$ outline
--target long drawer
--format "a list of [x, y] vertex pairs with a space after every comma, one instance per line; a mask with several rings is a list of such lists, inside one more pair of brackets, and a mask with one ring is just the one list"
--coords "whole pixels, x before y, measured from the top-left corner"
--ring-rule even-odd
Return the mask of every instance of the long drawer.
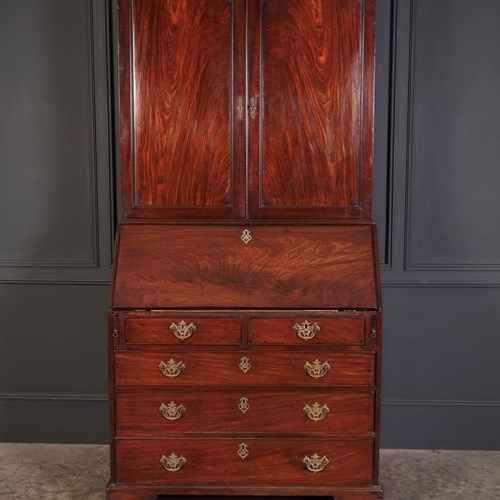
[[318, 386], [358, 386], [374, 384], [374, 353], [290, 352], [275, 352], [257, 353], [253, 351], [231, 352], [191, 352], [177, 351], [172, 353], [164, 352], [115, 352], [115, 382], [117, 386], [132, 385], [158, 385], [168, 387], [188, 385], [199, 385], [207, 387], [218, 386], [250, 386], [254, 385], [273, 386], [297, 385]]
[[373, 430], [373, 393], [369, 392], [356, 393], [319, 391], [315, 390], [282, 392], [259, 392], [254, 390], [190, 392], [171, 390], [158, 393], [138, 393], [134, 392], [116, 393], [116, 423], [118, 432], [126, 431], [128, 435], [164, 435], [174, 432], [309, 432], [334, 433], [364, 432]]
[[373, 441], [368, 439], [347, 440], [305, 439], [243, 439], [116, 439], [116, 450], [120, 459], [117, 465], [117, 483], [166, 484], [209, 484], [312, 485], [369, 485], [372, 481]]

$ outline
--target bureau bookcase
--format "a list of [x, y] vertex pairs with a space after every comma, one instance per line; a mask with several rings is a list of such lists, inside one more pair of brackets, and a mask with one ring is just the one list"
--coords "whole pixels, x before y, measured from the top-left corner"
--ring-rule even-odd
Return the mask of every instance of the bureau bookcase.
[[380, 380], [381, 308], [375, 223], [371, 220], [375, 0], [119, 0], [118, 20], [121, 199], [122, 217], [118, 227], [109, 309], [110, 407], [111, 425], [111, 477], [107, 490], [107, 499], [153, 499], [160, 495], [242, 495], [327, 496], [342, 500], [383, 497], [378, 481]]

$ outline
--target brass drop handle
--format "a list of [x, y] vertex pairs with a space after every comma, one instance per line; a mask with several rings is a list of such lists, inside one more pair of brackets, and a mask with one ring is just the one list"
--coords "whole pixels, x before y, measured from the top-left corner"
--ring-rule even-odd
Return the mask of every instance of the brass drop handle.
[[321, 472], [329, 463], [329, 459], [325, 456], [321, 457], [315, 453], [310, 457], [305, 455], [302, 462], [309, 471], [315, 473]]
[[180, 375], [185, 368], [185, 364], [181, 361], [177, 362], [172, 358], [166, 362], [162, 361], [160, 363], [158, 366], [159, 369], [164, 376], [170, 378], [174, 378]]
[[307, 320], [300, 324], [296, 323], [293, 327], [294, 332], [296, 333], [299, 338], [306, 341], [310, 340], [315, 337], [316, 333], [320, 332], [320, 326], [316, 323], [312, 324]]
[[180, 470], [187, 462], [187, 461], [182, 455], [178, 456], [173, 453], [168, 456], [163, 455], [160, 460], [160, 462], [168, 472], [175, 472]]
[[303, 413], [311, 420], [316, 422], [324, 419], [330, 410], [326, 404], [322, 406], [317, 402], [310, 406], [306, 404], [303, 409]]
[[330, 364], [326, 361], [322, 362], [317, 359], [312, 362], [305, 362], [304, 369], [309, 376], [316, 379], [323, 378], [330, 369]]
[[181, 402], [178, 406], [173, 400], [167, 404], [162, 403], [159, 409], [160, 413], [169, 421], [174, 421], [180, 418], [186, 411], [186, 407]]
[[169, 328], [174, 335], [176, 337], [181, 340], [185, 340], [189, 338], [197, 329], [196, 325], [192, 322], [188, 324], [183, 320], [182, 320], [177, 324], [173, 322], [172, 323]]

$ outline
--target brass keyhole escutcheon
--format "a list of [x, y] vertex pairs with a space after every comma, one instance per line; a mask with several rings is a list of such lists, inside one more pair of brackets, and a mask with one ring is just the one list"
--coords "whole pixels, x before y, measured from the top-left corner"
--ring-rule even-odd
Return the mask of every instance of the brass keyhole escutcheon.
[[248, 229], [244, 229], [246, 230], [243, 230], [241, 235], [240, 238], [245, 244], [248, 244], [252, 239], [252, 237], [250, 232]]

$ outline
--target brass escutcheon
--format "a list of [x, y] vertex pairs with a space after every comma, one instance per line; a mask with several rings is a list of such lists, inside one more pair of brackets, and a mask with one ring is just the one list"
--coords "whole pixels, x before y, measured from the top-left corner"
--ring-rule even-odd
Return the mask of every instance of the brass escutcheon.
[[249, 451], [247, 444], [243, 443], [242, 442], [239, 446], [237, 453], [242, 460], [245, 460], [248, 456], [250, 452]]
[[252, 237], [249, 230], [248, 229], [244, 229], [246, 230], [243, 230], [241, 235], [240, 238], [245, 244], [247, 244], [251, 241]]
[[192, 322], [188, 325], [183, 319], [177, 324], [173, 322], [172, 323], [169, 328], [172, 333], [179, 339], [184, 340], [190, 337], [196, 331], [197, 327]]
[[244, 112], [245, 108], [244, 104], [244, 100], [242, 96], [238, 96], [237, 98], [236, 105], [236, 116], [238, 120], [242, 120], [244, 117]]
[[250, 406], [248, 398], [244, 397], [241, 397], [238, 406], [239, 410], [244, 414], [250, 409]]
[[258, 96], [254, 96], [250, 98], [249, 111], [250, 117], [251, 119], [255, 119], [257, 117], [258, 113]]
[[329, 412], [330, 411], [327, 405], [320, 406], [319, 402], [315, 402], [312, 406], [306, 405], [303, 409], [303, 413], [311, 420], [316, 422], [324, 419]]
[[180, 375], [185, 368], [185, 364], [181, 361], [177, 362], [172, 358], [166, 362], [161, 361], [158, 367], [163, 374], [164, 375], [169, 378], [174, 378]]
[[174, 421], [180, 418], [186, 411], [186, 407], [182, 403], [178, 405], [173, 401], [172, 401], [165, 405], [162, 403], [159, 410], [162, 414], [167, 420]]
[[293, 327], [293, 329], [299, 338], [303, 340], [307, 341], [311, 339], [320, 331], [320, 326], [316, 323], [312, 324], [307, 320], [300, 324], [296, 323]]
[[313, 363], [307, 362], [305, 363], [304, 368], [308, 375], [316, 379], [322, 378], [330, 370], [330, 366], [327, 361], [321, 362], [317, 359], [312, 362]]
[[315, 473], [321, 472], [325, 467], [325, 466], [329, 464], [329, 461], [326, 456], [321, 457], [315, 453], [311, 457], [305, 456], [304, 457], [302, 462], [309, 471]]
[[168, 472], [175, 472], [181, 469], [185, 465], [187, 461], [182, 455], [178, 456], [173, 453], [168, 456], [163, 455], [160, 462]]
[[244, 373], [247, 373], [251, 367], [250, 361], [249, 358], [245, 357], [241, 357], [239, 367]]

